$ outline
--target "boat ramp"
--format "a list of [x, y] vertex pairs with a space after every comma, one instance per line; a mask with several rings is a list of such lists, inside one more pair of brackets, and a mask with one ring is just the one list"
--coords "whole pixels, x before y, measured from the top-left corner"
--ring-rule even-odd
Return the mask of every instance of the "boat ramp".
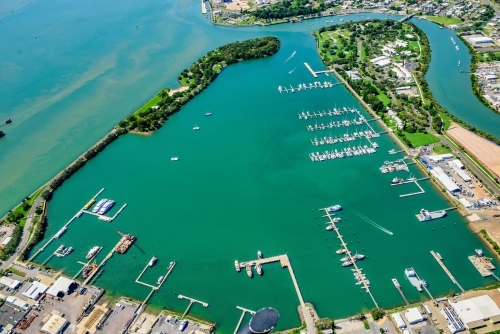
[[345, 253], [350, 260], [354, 267], [353, 271], [355, 278], [365, 291], [369, 294], [377, 308], [379, 307], [370, 290], [370, 283], [365, 274], [362, 273], [362, 269], [358, 267], [354, 259], [352, 254], [349, 250], [347, 245], [344, 240], [342, 235], [341, 235], [338, 227], [337, 227], [333, 217], [331, 217], [335, 215], [329, 212], [327, 208], [323, 208], [319, 211], [324, 211], [325, 215], [321, 216], [330, 220], [326, 223], [331, 224], [331, 225], [338, 236], [338, 239], [341, 241], [342, 247], [345, 251]]

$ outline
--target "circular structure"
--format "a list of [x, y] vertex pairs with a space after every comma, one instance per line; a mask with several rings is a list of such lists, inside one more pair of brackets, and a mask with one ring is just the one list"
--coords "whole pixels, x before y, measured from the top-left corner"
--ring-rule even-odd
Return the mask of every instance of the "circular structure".
[[277, 310], [269, 307], [270, 308], [264, 308], [255, 313], [250, 321], [249, 325], [250, 329], [253, 333], [269, 333], [276, 325], [279, 319], [279, 314]]

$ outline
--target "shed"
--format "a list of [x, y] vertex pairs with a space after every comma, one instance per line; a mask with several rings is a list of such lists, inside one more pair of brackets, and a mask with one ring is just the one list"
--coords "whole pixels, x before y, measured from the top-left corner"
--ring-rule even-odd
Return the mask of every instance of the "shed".
[[404, 313], [405, 318], [407, 319], [410, 324], [415, 324], [421, 322], [425, 320], [419, 311], [416, 307], [406, 310], [408, 311]]
[[468, 209], [472, 208], [472, 204], [465, 198], [460, 198], [459, 201], [466, 209]]
[[461, 318], [468, 328], [476, 328], [481, 327], [482, 324], [480, 322], [491, 318], [500, 315], [500, 309], [492, 299], [487, 295], [484, 295], [476, 297], [459, 301], [460, 302], [453, 303], [452, 301], [451, 305], [458, 316]]
[[455, 192], [460, 191], [460, 189], [448, 176], [439, 166], [430, 170], [430, 173], [447, 189], [450, 193], [454, 193]]
[[396, 314], [392, 314], [392, 317], [395, 322], [397, 327], [401, 329], [401, 328], [405, 328], [407, 327], [404, 321], [399, 313], [394, 313]]
[[20, 281], [11, 279], [11, 278], [4, 276], [2, 277], [0, 277], [0, 284], [1, 284], [10, 288], [11, 289], [15, 289], [21, 284]]
[[453, 154], [447, 153], [446, 154], [436, 155], [432, 155], [428, 156], [428, 159], [434, 162], [438, 162], [443, 161], [447, 159], [450, 159], [454, 157]]
[[26, 297], [34, 300], [38, 300], [38, 299], [41, 295], [47, 291], [48, 287], [44, 284], [40, 282], [36, 281], [33, 281], [29, 286], [22, 294]]
[[465, 169], [465, 167], [461, 162], [461, 161], [457, 159], [453, 159], [455, 160], [450, 161], [450, 165], [454, 165], [457, 168], [461, 169]]
[[2, 247], [4, 247], [8, 245], [8, 244], [12, 239], [12, 237], [9, 237], [5, 238], [3, 242], [1, 244]]
[[56, 314], [52, 314], [48, 321], [43, 326], [40, 331], [41, 333], [52, 334], [59, 334], [63, 332], [66, 327], [68, 323], [64, 318]]
[[58, 278], [58, 280], [47, 290], [47, 294], [58, 297], [61, 294], [68, 294], [68, 293], [75, 282], [72, 280], [62, 276]]

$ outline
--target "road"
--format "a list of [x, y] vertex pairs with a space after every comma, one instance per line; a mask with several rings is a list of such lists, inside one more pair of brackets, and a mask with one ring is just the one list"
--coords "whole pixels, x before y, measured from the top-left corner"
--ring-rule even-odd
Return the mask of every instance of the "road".
[[43, 200], [40, 195], [35, 201], [29, 211], [27, 217], [26, 222], [18, 249], [7, 261], [3, 262], [0, 268], [5, 270], [11, 266], [14, 261], [16, 261], [19, 255], [26, 246], [29, 238], [31, 229], [36, 213], [35, 213], [37, 206], [39, 206]]
[[314, 323], [314, 321], [309, 312], [308, 308], [305, 306], [301, 306], [302, 311], [306, 325], [306, 332], [309, 334], [316, 334], [316, 329]]

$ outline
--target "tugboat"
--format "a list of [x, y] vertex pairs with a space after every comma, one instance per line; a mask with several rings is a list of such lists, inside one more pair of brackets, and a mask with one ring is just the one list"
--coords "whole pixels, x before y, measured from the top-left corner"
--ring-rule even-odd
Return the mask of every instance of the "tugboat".
[[262, 270], [262, 266], [260, 264], [256, 264], [256, 270], [259, 275], [262, 275], [263, 271]]
[[249, 264], [246, 268], [247, 275], [251, 278], [252, 276], [253, 278], [253, 273], [252, 268]]
[[153, 255], [153, 256], [150, 261], [149, 260], [148, 266], [151, 267], [155, 265], [158, 259], [158, 258]]

